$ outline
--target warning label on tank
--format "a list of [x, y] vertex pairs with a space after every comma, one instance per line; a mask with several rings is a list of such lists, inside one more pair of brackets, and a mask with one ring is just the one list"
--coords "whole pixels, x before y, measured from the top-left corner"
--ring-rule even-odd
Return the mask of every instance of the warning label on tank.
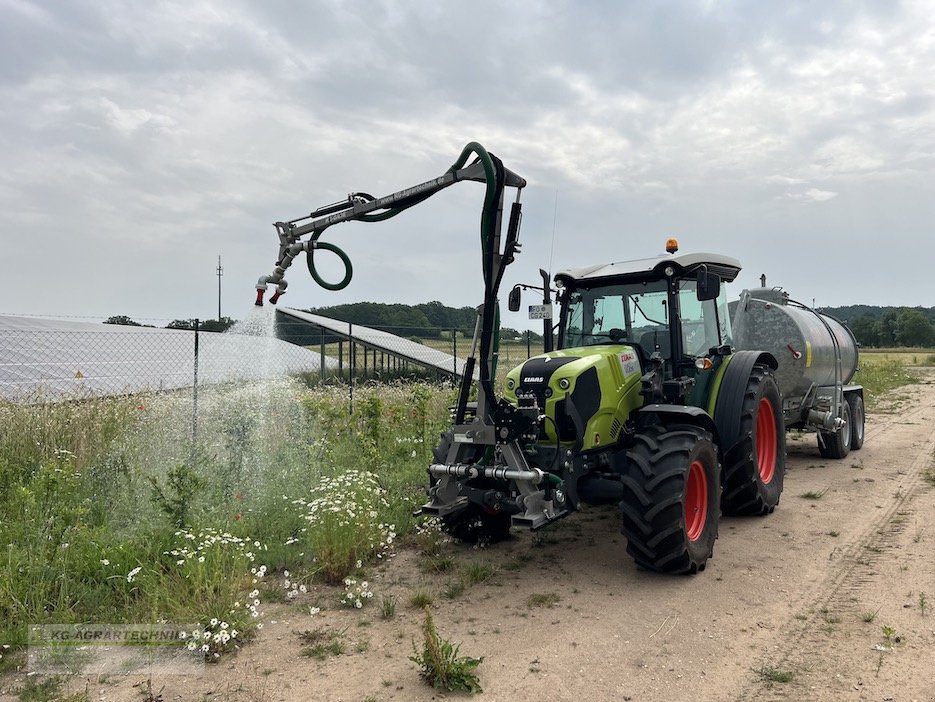
[[631, 351], [618, 353], [618, 357], [623, 374], [625, 378], [634, 373], [640, 373], [640, 366], [638, 358], [635, 352]]

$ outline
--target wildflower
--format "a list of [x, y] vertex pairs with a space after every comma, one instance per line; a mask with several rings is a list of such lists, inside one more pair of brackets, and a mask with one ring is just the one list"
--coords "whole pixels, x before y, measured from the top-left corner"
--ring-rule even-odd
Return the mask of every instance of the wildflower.
[[107, 559], [101, 559], [100, 561], [102, 565], [106, 566], [110, 565], [110, 561]]
[[129, 572], [126, 577], [128, 583], [133, 582], [134, 578], [141, 572], [142, 568], [140, 565]]
[[211, 626], [217, 626], [219, 622], [220, 621], [216, 618], [212, 618], [210, 624], [211, 622]]

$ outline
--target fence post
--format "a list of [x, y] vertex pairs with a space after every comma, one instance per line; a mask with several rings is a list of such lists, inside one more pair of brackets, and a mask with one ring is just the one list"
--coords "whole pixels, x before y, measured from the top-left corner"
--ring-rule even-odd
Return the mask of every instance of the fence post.
[[356, 356], [354, 348], [353, 333], [352, 323], [348, 323], [348, 344], [349, 388], [349, 414], [353, 415], [353, 405], [354, 399], [353, 395], [354, 385], [354, 375], [356, 371]]
[[193, 386], [192, 399], [193, 403], [192, 410], [192, 446], [194, 450], [197, 434], [198, 408], [198, 381], [199, 359], [199, 331], [200, 321], [196, 318], [194, 321], [194, 348], [193, 371]]
[[451, 331], [452, 337], [452, 345], [453, 367], [453, 372], [455, 381], [457, 380], [458, 370], [457, 347], [457, 330], [453, 328]]
[[528, 329], [526, 333], [527, 349], [527, 359], [531, 357], [531, 333]]
[[324, 327], [320, 327], [320, 381], [323, 383], [325, 379], [325, 332]]

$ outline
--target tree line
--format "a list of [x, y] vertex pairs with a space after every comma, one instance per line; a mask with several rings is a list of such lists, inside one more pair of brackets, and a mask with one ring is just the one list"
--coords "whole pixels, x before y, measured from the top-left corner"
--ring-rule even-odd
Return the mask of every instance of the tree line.
[[[214, 319], [198, 320], [199, 331], [216, 332], [224, 332], [236, 323], [237, 320], [225, 316], [220, 319]], [[103, 323], [106, 324], [141, 327], [156, 328], [152, 325], [142, 324], [125, 315], [116, 315], [107, 318]], [[194, 330], [196, 319], [182, 319], [170, 322], [165, 328], [170, 329]]]
[[[304, 311], [357, 325], [367, 326], [407, 338], [422, 339], [450, 338], [453, 332], [468, 339], [473, 336], [477, 313], [476, 308], [468, 306], [457, 308], [449, 307], [438, 301], [414, 305], [362, 302], [323, 307], [311, 308]], [[528, 334], [532, 341], [541, 341], [541, 334], [516, 330], [508, 327], [501, 327], [501, 338], [505, 340], [521, 339], [525, 341]]]
[[935, 307], [928, 308], [918, 307], [879, 307], [863, 305], [830, 308], [819, 308], [819, 311], [830, 315], [848, 324], [859, 344], [864, 347], [928, 347], [935, 346]]

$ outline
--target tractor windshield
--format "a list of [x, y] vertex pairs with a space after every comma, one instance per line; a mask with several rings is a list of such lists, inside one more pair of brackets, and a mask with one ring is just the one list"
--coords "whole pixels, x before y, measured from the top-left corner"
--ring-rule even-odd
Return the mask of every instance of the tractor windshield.
[[657, 346], [668, 347], [668, 324], [669, 318], [666, 282], [662, 279], [648, 282], [575, 289], [569, 292], [567, 307], [564, 323], [564, 347], [571, 347], [613, 343], [639, 344], [650, 354]]
[[563, 328], [563, 348], [616, 343], [627, 343], [641, 346], [648, 356], [658, 350], [665, 359], [671, 356], [670, 320], [677, 320], [681, 331], [683, 354], [691, 356], [705, 355], [711, 348], [730, 343], [730, 325], [724, 288], [716, 300], [698, 301], [695, 279], [685, 279], [678, 282], [678, 314], [671, 310], [666, 280], [658, 280], [569, 290]]

